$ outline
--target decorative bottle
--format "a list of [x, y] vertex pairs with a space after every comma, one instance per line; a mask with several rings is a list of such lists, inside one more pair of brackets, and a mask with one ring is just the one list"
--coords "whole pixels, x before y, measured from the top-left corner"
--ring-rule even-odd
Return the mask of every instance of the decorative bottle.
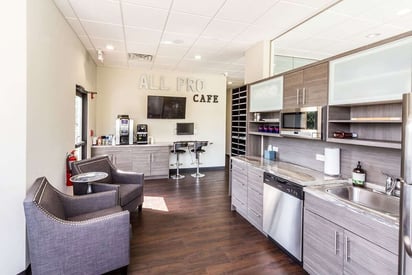
[[360, 161], [358, 161], [356, 168], [353, 169], [352, 176], [352, 183], [354, 186], [363, 187], [365, 186], [365, 182], [366, 174], [364, 170], [363, 170], [361, 166]]

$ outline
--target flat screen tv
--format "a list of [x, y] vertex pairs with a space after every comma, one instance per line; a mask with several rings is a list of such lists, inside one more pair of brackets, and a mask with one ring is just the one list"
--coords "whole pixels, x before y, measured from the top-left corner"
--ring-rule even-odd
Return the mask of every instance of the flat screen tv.
[[176, 134], [179, 135], [193, 135], [194, 133], [194, 123], [177, 123], [176, 128]]
[[148, 96], [147, 103], [147, 119], [185, 119], [186, 103], [186, 97], [181, 97], [159, 96]]

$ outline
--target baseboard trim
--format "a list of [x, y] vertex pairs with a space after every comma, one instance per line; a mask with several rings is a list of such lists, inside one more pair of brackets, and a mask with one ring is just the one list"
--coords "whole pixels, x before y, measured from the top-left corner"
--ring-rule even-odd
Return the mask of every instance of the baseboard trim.
[[[225, 170], [225, 166], [216, 166], [214, 167], [201, 167], [199, 168], [200, 172], [211, 171]], [[196, 172], [196, 168], [180, 168], [179, 171], [179, 173], [194, 173]], [[176, 173], [176, 169], [169, 169], [169, 174], [171, 175]]]

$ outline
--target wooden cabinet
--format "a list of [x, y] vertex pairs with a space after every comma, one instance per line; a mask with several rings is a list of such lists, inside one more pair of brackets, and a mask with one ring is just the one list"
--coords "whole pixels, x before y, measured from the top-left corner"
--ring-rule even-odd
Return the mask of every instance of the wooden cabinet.
[[91, 156], [108, 155], [113, 164], [119, 169], [121, 170], [128, 171], [132, 171], [131, 152], [131, 151], [130, 147], [105, 146], [103, 147], [92, 147], [91, 152]]
[[362, 214], [358, 214], [344, 207], [338, 206], [305, 193], [304, 225], [303, 242], [303, 266], [305, 270], [311, 274], [396, 274], [397, 270], [397, 239], [398, 229], [388, 225], [384, 225], [378, 221], [366, 216]]
[[231, 156], [246, 155], [247, 133], [247, 100], [248, 86], [243, 86], [232, 90], [232, 100], [231, 123]]
[[131, 146], [112, 146], [92, 147], [92, 156], [104, 155], [108, 155], [111, 160], [116, 166], [118, 169], [126, 171], [132, 171], [144, 173], [145, 178], [169, 178], [169, 156], [170, 146], [166, 145], [133, 145]]
[[143, 148], [139, 150], [134, 150], [132, 153], [132, 165], [134, 171], [139, 171], [143, 172], [146, 178], [165, 178], [169, 176], [169, 147], [161, 146], [152, 146]]
[[235, 210], [246, 219], [260, 231], [263, 232], [263, 170], [252, 166], [240, 160], [232, 159], [232, 169], [231, 173], [232, 185], [232, 210]]
[[[330, 142], [369, 146], [386, 148], [401, 149], [402, 114], [402, 108], [401, 103], [388, 103], [384, 104], [365, 105], [343, 106], [328, 106], [327, 141]], [[334, 137], [334, 133], [340, 131], [354, 133], [358, 134], [356, 138], [338, 138]]]
[[283, 109], [291, 109], [310, 106], [322, 106], [327, 104], [328, 88], [328, 61], [311, 67], [290, 73], [284, 75]]

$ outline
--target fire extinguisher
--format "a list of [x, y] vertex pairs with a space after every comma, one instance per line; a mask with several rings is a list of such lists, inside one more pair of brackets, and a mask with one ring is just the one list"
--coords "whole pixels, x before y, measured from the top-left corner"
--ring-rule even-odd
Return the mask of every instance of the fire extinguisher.
[[72, 186], [73, 184], [70, 179], [72, 175], [72, 163], [76, 161], [77, 159], [75, 155], [75, 150], [73, 150], [69, 153], [71, 154], [67, 154], [66, 159], [66, 185], [68, 186]]

